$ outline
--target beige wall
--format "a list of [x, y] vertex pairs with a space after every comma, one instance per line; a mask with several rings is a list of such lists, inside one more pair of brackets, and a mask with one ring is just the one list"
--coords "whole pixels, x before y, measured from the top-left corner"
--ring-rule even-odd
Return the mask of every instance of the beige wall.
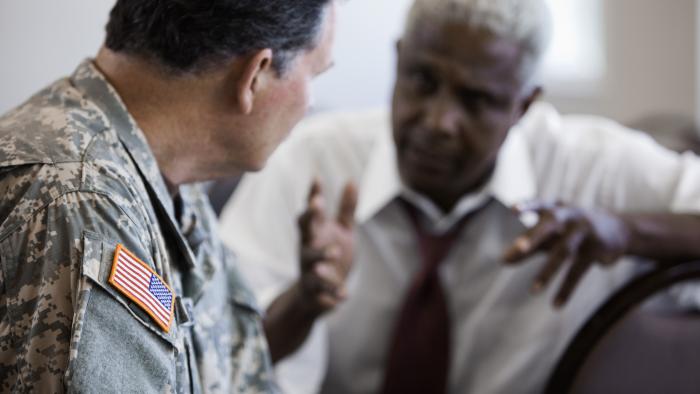
[[631, 122], [645, 116], [657, 114], [672, 114], [698, 119], [698, 96], [699, 88], [697, 68], [698, 34], [697, 22], [699, 14], [696, 0], [604, 0], [605, 49], [607, 61], [606, 77], [602, 84], [587, 95], [577, 96], [571, 92], [558, 92], [554, 86], [548, 98], [565, 112], [580, 112], [593, 113], [611, 117], [622, 122]]

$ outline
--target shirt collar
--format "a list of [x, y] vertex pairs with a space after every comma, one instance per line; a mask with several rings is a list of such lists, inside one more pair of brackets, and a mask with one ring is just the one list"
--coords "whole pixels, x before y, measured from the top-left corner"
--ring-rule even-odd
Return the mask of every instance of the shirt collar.
[[377, 138], [361, 181], [356, 219], [358, 223], [366, 222], [398, 197], [402, 197], [414, 203], [427, 217], [434, 232], [445, 232], [455, 223], [466, 215], [483, 206], [490, 198], [494, 198], [506, 206], [511, 206], [516, 203], [533, 199], [536, 193], [536, 184], [527, 144], [517, 124], [509, 133], [499, 153], [496, 166], [491, 178], [481, 189], [463, 196], [450, 213], [444, 214], [431, 200], [403, 185], [398, 172], [395, 149], [388, 116], [384, 116], [379, 127]]

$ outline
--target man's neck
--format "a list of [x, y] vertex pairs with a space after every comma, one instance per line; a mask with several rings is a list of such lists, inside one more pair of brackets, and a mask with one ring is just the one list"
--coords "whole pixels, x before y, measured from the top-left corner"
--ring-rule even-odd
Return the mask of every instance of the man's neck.
[[145, 136], [171, 193], [176, 192], [179, 185], [199, 180], [197, 147], [198, 138], [194, 134], [198, 128], [193, 127], [195, 115], [191, 111], [195, 107], [179, 100], [183, 96], [182, 91], [186, 89], [187, 81], [167, 80], [153, 65], [126, 55], [117, 54], [107, 49], [102, 49], [95, 60], [97, 66], [116, 90], [130, 113]]

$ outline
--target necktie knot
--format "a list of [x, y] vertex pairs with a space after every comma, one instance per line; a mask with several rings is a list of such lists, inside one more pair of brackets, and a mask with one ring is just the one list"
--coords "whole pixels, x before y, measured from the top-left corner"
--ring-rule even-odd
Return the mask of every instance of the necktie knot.
[[448, 231], [441, 234], [434, 234], [427, 230], [421, 219], [425, 216], [420, 210], [410, 203], [404, 200], [401, 200], [406, 211], [414, 228], [418, 242], [424, 270], [435, 270], [446, 257], [466, 221], [467, 217], [460, 220]]

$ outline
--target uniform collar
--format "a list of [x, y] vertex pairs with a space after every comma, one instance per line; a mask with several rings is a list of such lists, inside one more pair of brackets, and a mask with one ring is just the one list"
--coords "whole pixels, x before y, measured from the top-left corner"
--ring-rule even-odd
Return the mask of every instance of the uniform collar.
[[85, 60], [77, 69], [71, 78], [74, 85], [84, 93], [93, 102], [102, 109], [109, 121], [112, 129], [117, 133], [118, 137], [134, 161], [139, 170], [153, 188], [159, 200], [170, 216], [174, 219], [174, 208], [172, 199], [169, 194], [164, 180], [159, 170], [154, 154], [150, 148], [145, 136], [132, 117], [117, 92], [91, 60]]
[[533, 199], [536, 194], [536, 182], [526, 142], [518, 126], [511, 130], [499, 153], [496, 166], [491, 178], [482, 189], [463, 196], [450, 213], [444, 214], [428, 199], [403, 185], [398, 172], [395, 147], [393, 140], [388, 115], [382, 119], [375, 144], [371, 152], [369, 160], [361, 181], [356, 219], [358, 223], [366, 222], [397, 198], [402, 197], [414, 203], [425, 215], [431, 223], [434, 231], [443, 232], [464, 216], [483, 206], [492, 197], [507, 207], [516, 203]]
[[157, 210], [166, 217], [168, 229], [172, 232], [187, 263], [190, 268], [195, 266], [195, 260], [191, 250], [187, 247], [176, 220], [173, 200], [169, 193], [164, 180], [159, 170], [156, 159], [142, 131], [138, 126], [115, 89], [98, 69], [91, 59], [87, 59], [79, 66], [71, 77], [71, 81], [76, 88], [83, 92], [86, 97], [100, 108], [109, 122], [108, 126], [115, 132], [145, 181]]

